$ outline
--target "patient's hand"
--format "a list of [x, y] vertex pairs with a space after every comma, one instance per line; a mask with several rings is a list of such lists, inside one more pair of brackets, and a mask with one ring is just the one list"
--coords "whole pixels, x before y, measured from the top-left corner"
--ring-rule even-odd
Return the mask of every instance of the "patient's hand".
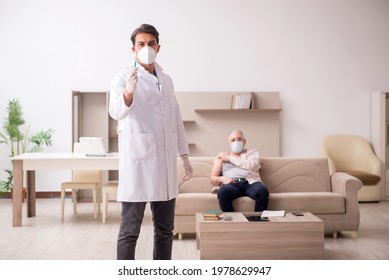
[[233, 179], [228, 177], [222, 176], [221, 175], [220, 180], [222, 184], [222, 185], [226, 185], [232, 183], [233, 183]]
[[230, 158], [228, 154], [224, 152], [222, 152], [218, 154], [216, 158], [219, 159], [220, 159], [225, 162], [229, 162], [230, 160]]

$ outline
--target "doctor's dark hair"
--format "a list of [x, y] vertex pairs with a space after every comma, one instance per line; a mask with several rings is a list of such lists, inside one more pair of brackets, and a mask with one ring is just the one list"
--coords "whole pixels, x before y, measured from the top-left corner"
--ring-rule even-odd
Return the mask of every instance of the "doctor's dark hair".
[[140, 27], [135, 30], [134, 31], [131, 36], [131, 40], [134, 46], [135, 44], [135, 39], [137, 34], [141, 33], [145, 33], [153, 35], [156, 39], [158, 45], [159, 43], [159, 33], [154, 26], [147, 24], [142, 24]]

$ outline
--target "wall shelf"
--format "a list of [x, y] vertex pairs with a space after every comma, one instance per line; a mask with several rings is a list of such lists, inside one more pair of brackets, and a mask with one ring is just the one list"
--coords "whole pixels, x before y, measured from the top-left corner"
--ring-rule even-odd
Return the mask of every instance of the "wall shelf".
[[189, 143], [190, 156], [216, 156], [219, 152], [227, 150], [226, 140], [229, 132], [238, 129], [243, 131], [247, 139], [248, 148], [255, 148], [259, 150], [262, 156], [280, 156], [280, 116], [281, 108], [279, 94], [278, 92], [251, 92], [252, 98], [252, 109], [231, 109], [231, 103], [232, 97], [238, 92], [175, 92], [176, 96], [184, 122], [187, 139]]

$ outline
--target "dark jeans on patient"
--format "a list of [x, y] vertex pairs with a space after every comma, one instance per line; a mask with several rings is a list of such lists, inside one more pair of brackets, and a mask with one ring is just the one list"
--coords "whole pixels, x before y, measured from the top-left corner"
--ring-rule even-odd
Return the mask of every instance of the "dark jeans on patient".
[[269, 196], [269, 193], [265, 185], [261, 182], [256, 182], [250, 185], [246, 179], [242, 181], [236, 182], [221, 186], [217, 194], [219, 202], [220, 209], [224, 212], [234, 212], [232, 201], [237, 198], [243, 196], [248, 196], [254, 200], [255, 200], [255, 211], [260, 212], [267, 209]]
[[[175, 203], [175, 199], [167, 201], [150, 202], [151, 209], [154, 228], [153, 260], [171, 260], [173, 238]], [[121, 223], [118, 236], [117, 251], [117, 260], [135, 260], [135, 249], [139, 235], [146, 205], [146, 202], [122, 202], [122, 206]]]

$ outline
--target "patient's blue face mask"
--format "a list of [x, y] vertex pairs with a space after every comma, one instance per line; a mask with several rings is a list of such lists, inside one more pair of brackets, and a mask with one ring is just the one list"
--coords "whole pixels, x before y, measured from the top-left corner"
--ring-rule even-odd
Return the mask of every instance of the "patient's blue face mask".
[[237, 153], [241, 153], [244, 149], [244, 145], [242, 141], [235, 141], [231, 143], [231, 148], [232, 152]]

